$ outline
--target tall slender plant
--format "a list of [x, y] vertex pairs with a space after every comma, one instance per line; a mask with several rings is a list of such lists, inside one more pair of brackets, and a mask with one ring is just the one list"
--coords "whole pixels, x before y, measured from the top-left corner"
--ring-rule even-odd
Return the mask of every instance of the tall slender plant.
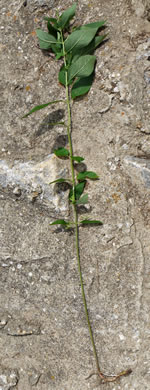
[[38, 28], [36, 32], [41, 50], [50, 50], [53, 54], [56, 61], [64, 59], [61, 66], [58, 77], [59, 81], [65, 88], [66, 98], [63, 100], [56, 100], [40, 105], [36, 106], [23, 117], [23, 118], [50, 105], [63, 101], [66, 106], [68, 116], [68, 120], [65, 126], [67, 130], [69, 149], [62, 147], [54, 150], [55, 155], [59, 158], [68, 158], [70, 161], [70, 169], [71, 173], [70, 178], [59, 178], [49, 184], [66, 182], [70, 184], [69, 201], [73, 211], [73, 220], [57, 219], [49, 225], [61, 225], [67, 229], [73, 228], [75, 233], [76, 255], [80, 279], [82, 295], [87, 323], [97, 370], [89, 375], [87, 379], [94, 375], [98, 375], [102, 382], [112, 382], [124, 375], [128, 375], [132, 370], [126, 370], [116, 375], [104, 375], [100, 369], [98, 356], [95, 343], [89, 316], [84, 288], [80, 259], [79, 240], [79, 226], [94, 224], [101, 225], [101, 220], [85, 219], [78, 220], [78, 205], [88, 203], [88, 195], [84, 193], [85, 185], [87, 179], [94, 180], [100, 179], [95, 172], [85, 170], [76, 175], [75, 170], [75, 163], [80, 163], [85, 159], [81, 156], [75, 156], [73, 153], [72, 136], [71, 138], [72, 125], [71, 104], [72, 100], [89, 92], [94, 78], [94, 74], [96, 58], [93, 54], [95, 49], [104, 41], [106, 34], [99, 35], [99, 31], [105, 23], [105, 21], [99, 21], [79, 26], [70, 25], [71, 20], [75, 14], [77, 4], [75, 3], [60, 15], [57, 13], [56, 18], [48, 17], [44, 18], [47, 24], [48, 33]]

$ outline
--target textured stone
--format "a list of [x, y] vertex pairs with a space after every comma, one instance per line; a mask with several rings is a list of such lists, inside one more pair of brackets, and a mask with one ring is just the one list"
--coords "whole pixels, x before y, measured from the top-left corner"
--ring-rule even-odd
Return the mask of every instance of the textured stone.
[[18, 372], [17, 370], [1, 367], [0, 368], [0, 389], [3, 390], [9, 390], [13, 388], [17, 385], [19, 378]]
[[29, 374], [28, 381], [29, 379], [29, 383], [31, 386], [35, 386], [38, 382], [41, 374], [36, 371], [36, 370], [32, 368], [32, 369]]
[[139, 181], [139, 173], [145, 187], [150, 188], [150, 159], [145, 159], [133, 157], [126, 157], [125, 159], [125, 163], [127, 164], [129, 168], [128, 171], [130, 175], [130, 167], [131, 167], [135, 168], [133, 170]]
[[38, 163], [30, 162], [21, 163], [17, 161], [12, 165], [14, 166], [9, 166], [6, 161], [2, 160], [0, 162], [0, 183], [3, 189], [9, 186], [14, 187], [13, 192], [16, 196], [20, 196], [23, 191], [32, 202], [37, 198], [42, 202], [46, 202], [49, 207], [55, 207], [58, 211], [62, 211], [67, 210], [68, 204], [66, 192], [60, 190], [60, 194], [55, 193], [54, 184], [50, 186], [50, 182], [62, 177], [66, 177], [67, 170], [62, 163], [62, 160], [59, 161], [54, 154], [44, 159], [43, 161]]
[[8, 334], [6, 335], [22, 337], [25, 336], [37, 335], [41, 333], [40, 326], [36, 324], [31, 324], [26, 322], [25, 319], [19, 320], [12, 320], [14, 319], [10, 320], [5, 328], [5, 332]]
[[[85, 379], [96, 368], [83, 307], [73, 233], [48, 225], [58, 217], [72, 218], [67, 209], [68, 191], [55, 185], [49, 186], [49, 182], [64, 174], [68, 177], [68, 162], [52, 157], [53, 150], [61, 146], [68, 147], [65, 127], [48, 123], [66, 121], [67, 113], [63, 103], [48, 107], [23, 120], [22, 116], [34, 106], [52, 100], [65, 98], [64, 88], [59, 85], [57, 76], [61, 64], [39, 50], [35, 29], [47, 27], [42, 17], [49, 15], [54, 18], [57, 7], [60, 13], [72, 4], [72, 0], [60, 1], [27, 1], [27, 5], [23, 7], [23, 1], [1, 1], [1, 33], [0, 56], [1, 101], [0, 148], [1, 171], [0, 202], [0, 276], [1, 327], [0, 332], [0, 358], [4, 366], [1, 371], [1, 386], [3, 390], [15, 387], [19, 390], [69, 390], [79, 390], [96, 389], [99, 382], [96, 376]], [[101, 368], [105, 373], [114, 374], [131, 367], [133, 373], [117, 382], [102, 385], [110, 390], [149, 390], [150, 386], [150, 282], [150, 219], [149, 176], [150, 143], [149, 96], [149, 51], [150, 24], [148, 20], [149, 0], [109, 0], [101, 2], [97, 0], [79, 0], [78, 4], [76, 24], [87, 23], [98, 20], [107, 20], [107, 41], [96, 52], [97, 61], [94, 82], [88, 95], [73, 102], [72, 109], [74, 154], [83, 156], [86, 168], [98, 173], [100, 180], [86, 183], [86, 191], [89, 195], [89, 207], [80, 209], [79, 218], [93, 218], [102, 220], [104, 225], [80, 228], [80, 249], [83, 277], [88, 307]], [[10, 373], [18, 373], [14, 380], [10, 379]]]
[[149, 0], [130, 0], [133, 8], [134, 9], [137, 16], [140, 17], [144, 17], [144, 16], [149, 20], [150, 5]]

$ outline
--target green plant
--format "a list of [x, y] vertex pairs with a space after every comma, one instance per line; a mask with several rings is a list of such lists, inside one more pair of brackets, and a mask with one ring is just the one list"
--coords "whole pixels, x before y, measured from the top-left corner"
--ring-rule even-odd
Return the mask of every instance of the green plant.
[[[45, 17], [47, 24], [48, 33], [37, 28], [36, 33], [39, 40], [40, 48], [46, 50], [51, 50], [54, 54], [56, 61], [63, 58], [63, 63], [61, 66], [58, 77], [61, 84], [65, 87], [66, 97], [63, 101], [66, 104], [68, 116], [68, 121], [66, 125], [69, 146], [69, 150], [63, 147], [54, 150], [55, 155], [59, 158], [66, 158], [70, 160], [71, 178], [60, 178], [50, 183], [59, 183], [68, 182], [71, 188], [69, 194], [69, 202], [73, 209], [73, 221], [62, 219], [57, 219], [49, 225], [60, 225], [67, 229], [73, 228], [75, 232], [76, 252], [83, 300], [88, 327], [96, 364], [97, 371], [91, 374], [87, 379], [96, 373], [101, 378], [102, 382], [112, 382], [124, 375], [130, 374], [131, 370], [127, 370], [113, 376], [107, 376], [102, 373], [100, 369], [98, 357], [94, 339], [88, 312], [80, 262], [79, 239], [79, 226], [94, 224], [100, 225], [103, 223], [99, 220], [84, 219], [78, 220], [78, 205], [88, 203], [88, 194], [83, 194], [87, 179], [92, 180], [99, 180], [98, 175], [92, 171], [86, 171], [75, 174], [75, 163], [80, 163], [85, 159], [81, 156], [74, 156], [71, 134], [71, 101], [85, 94], [90, 90], [94, 77], [94, 70], [97, 57], [93, 55], [94, 51], [101, 43], [105, 38], [107, 34], [99, 35], [98, 32], [105, 23], [105, 21], [99, 21], [81, 26], [70, 26], [70, 20], [74, 17], [76, 9], [76, 3], [60, 15], [57, 14], [57, 18]], [[55, 104], [63, 100], [55, 100], [48, 103], [36, 106], [23, 117], [25, 117], [37, 111], [46, 107], [51, 104]]]

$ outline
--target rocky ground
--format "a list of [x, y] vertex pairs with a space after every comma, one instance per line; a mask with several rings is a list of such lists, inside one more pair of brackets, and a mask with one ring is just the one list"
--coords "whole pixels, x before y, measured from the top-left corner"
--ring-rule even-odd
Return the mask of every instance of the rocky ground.
[[52, 154], [54, 147], [67, 145], [67, 139], [63, 128], [59, 126], [49, 127], [48, 122], [65, 120], [64, 104], [60, 103], [23, 120], [22, 116], [35, 105], [64, 97], [64, 89], [57, 83], [58, 64], [39, 50], [35, 29], [44, 26], [43, 17], [47, 15], [54, 16], [56, 9], [65, 10], [73, 1], [35, 0], [24, 2], [20, 0], [1, 0], [0, 11], [1, 16], [0, 69], [1, 84], [0, 195], [1, 221], [0, 225], [1, 245], [0, 265], [1, 269], [0, 297], [0, 389], [37, 390], [83, 390], [101, 388], [108, 390], [148, 390], [150, 379], [150, 237], [150, 102], [150, 0], [79, 0], [76, 22], [80, 24], [103, 19], [107, 20], [108, 41], [96, 51], [97, 60], [96, 75], [91, 91], [87, 96], [72, 104], [74, 154], [83, 155], [88, 169], [96, 171], [100, 176], [100, 181], [88, 184], [89, 204], [83, 215], [103, 220], [103, 226], [80, 229], [80, 242], [83, 273], [89, 311], [102, 370], [106, 373], [115, 373], [131, 367], [132, 374], [115, 383], [100, 385], [96, 376], [85, 379], [95, 367], [82, 301], [75, 254], [74, 236], [60, 229], [50, 228], [49, 224], [54, 218], [66, 215], [68, 211], [67, 191], [48, 186], [50, 182], [60, 175], [67, 175], [68, 165], [59, 161]]

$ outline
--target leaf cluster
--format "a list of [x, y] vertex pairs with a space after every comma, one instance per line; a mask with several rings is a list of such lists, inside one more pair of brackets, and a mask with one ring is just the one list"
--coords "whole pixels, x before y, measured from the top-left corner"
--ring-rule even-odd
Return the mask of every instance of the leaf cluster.
[[[83, 194], [85, 187], [86, 183], [86, 179], [96, 180], [100, 178], [99, 177], [95, 172], [91, 171], [86, 171], [78, 173], [76, 179], [77, 179], [77, 183], [73, 189], [72, 179], [61, 178], [57, 179], [52, 182], [48, 183], [50, 184], [67, 182], [71, 187], [70, 191], [69, 192], [69, 199], [70, 203], [77, 205], [85, 204], [88, 203], [88, 194]], [[84, 160], [84, 158], [80, 156], [71, 156], [69, 150], [65, 148], [61, 147], [59, 148], [54, 150], [54, 153], [57, 157], [62, 158], [70, 158], [74, 161], [76, 162], [80, 162]], [[66, 228], [71, 228], [73, 227], [73, 223], [69, 221], [66, 221], [62, 219], [59, 219], [50, 224], [53, 225], [59, 224], [62, 225]], [[86, 224], [102, 224], [102, 222], [98, 220], [90, 220], [86, 219], [79, 222], [79, 225]]]
[[65, 57], [65, 63], [63, 63], [60, 69], [58, 77], [61, 84], [65, 86], [66, 84], [66, 70], [67, 72], [67, 85], [72, 85], [71, 94], [72, 99], [85, 94], [90, 90], [93, 81], [96, 58], [93, 54], [95, 49], [100, 45], [107, 35], [98, 35], [99, 30], [105, 23], [105, 21], [100, 21], [83, 25], [83, 26], [74, 27], [70, 34], [70, 20], [74, 17], [76, 9], [76, 3], [75, 3], [57, 18], [45, 17], [48, 33], [38, 28], [36, 32], [39, 42], [40, 48], [44, 50], [51, 50], [54, 54], [55, 60], [59, 60], [60, 58]]
[[[36, 31], [41, 50], [51, 50], [54, 54], [56, 60], [63, 58], [63, 63], [61, 66], [58, 77], [60, 83], [64, 85], [67, 89], [71, 84], [71, 98], [73, 99], [86, 93], [90, 90], [94, 76], [94, 69], [96, 60], [96, 56], [93, 55], [94, 51], [101, 43], [105, 39], [106, 35], [98, 35], [99, 30], [105, 23], [105, 21], [99, 21], [72, 28], [72, 32], [70, 33], [71, 28], [70, 24], [70, 20], [74, 17], [76, 9], [76, 3], [69, 8], [56, 18], [47, 17], [43, 18], [46, 20], [48, 32], [38, 29]], [[83, 194], [86, 184], [87, 179], [94, 180], [100, 179], [95, 172], [86, 170], [77, 174], [75, 182], [73, 184], [73, 179], [59, 178], [49, 184], [66, 182], [70, 185], [69, 201], [75, 207], [79, 205], [88, 203], [88, 194]], [[74, 156], [70, 150], [62, 147], [54, 150], [54, 154], [59, 158], [71, 159], [71, 164], [83, 162], [84, 158], [80, 156]], [[24, 118], [31, 114], [48, 106], [66, 100], [54, 100], [50, 102], [36, 106], [25, 115], [22, 117]], [[67, 228], [73, 227], [74, 223], [60, 219], [53, 222], [51, 225], [60, 224]], [[102, 224], [102, 222], [98, 220], [92, 220], [86, 219], [79, 222], [79, 224]]]

